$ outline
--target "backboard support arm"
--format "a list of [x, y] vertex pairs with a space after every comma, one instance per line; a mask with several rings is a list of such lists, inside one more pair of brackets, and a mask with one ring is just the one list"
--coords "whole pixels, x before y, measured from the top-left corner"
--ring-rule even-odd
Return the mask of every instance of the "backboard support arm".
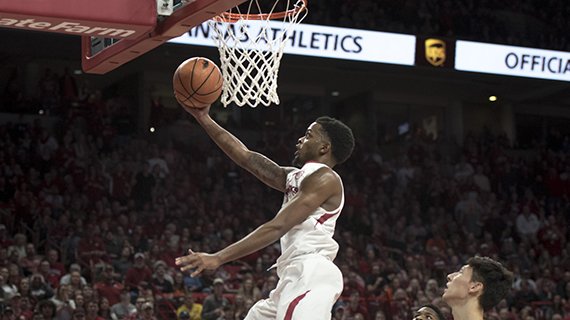
[[158, 24], [154, 30], [135, 39], [123, 39], [92, 55], [91, 41], [91, 37], [87, 36], [82, 36], [82, 67], [85, 73], [99, 74], [103, 74], [113, 70], [120, 66], [157, 47], [172, 38], [178, 37], [187, 32], [195, 26], [216, 16], [218, 13], [226, 11], [242, 3], [245, 0], [196, 0], [175, 11]]

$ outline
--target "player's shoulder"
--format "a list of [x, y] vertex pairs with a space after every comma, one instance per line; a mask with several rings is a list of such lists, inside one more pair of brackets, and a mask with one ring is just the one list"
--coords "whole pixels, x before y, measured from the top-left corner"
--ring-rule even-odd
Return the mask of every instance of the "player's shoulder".
[[310, 167], [304, 172], [305, 180], [314, 181], [319, 181], [320, 183], [333, 184], [338, 184], [342, 183], [340, 177], [333, 169], [326, 165], [318, 163], [311, 163], [304, 166], [303, 168], [308, 165]]
[[314, 172], [318, 172], [321, 174], [332, 174], [336, 176], [338, 176], [338, 175], [332, 168], [325, 164], [316, 162], [307, 162], [303, 167], [306, 171], [314, 173]]
[[305, 177], [310, 175], [318, 171], [322, 174], [324, 172], [334, 172], [331, 168], [324, 164], [315, 162], [306, 162], [301, 168], [295, 167], [282, 167], [282, 169], [288, 174], [286, 175], [292, 174], [301, 175]]

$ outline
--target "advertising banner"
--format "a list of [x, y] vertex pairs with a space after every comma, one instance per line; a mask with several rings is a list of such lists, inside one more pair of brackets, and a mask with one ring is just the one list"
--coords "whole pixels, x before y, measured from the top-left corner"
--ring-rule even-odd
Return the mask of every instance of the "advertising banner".
[[[304, 24], [292, 27], [288, 41], [283, 53], [290, 54], [361, 61], [414, 66], [415, 52], [415, 36], [410, 35], [343, 28]], [[170, 40], [170, 43], [197, 45], [206, 46], [216, 46], [215, 42], [212, 38], [215, 33], [207, 22], [190, 30], [187, 34]], [[256, 34], [256, 30], [262, 31], [262, 23], [269, 23], [271, 32], [277, 35], [282, 34], [283, 24], [278, 21], [248, 21], [245, 25], [249, 34]], [[232, 24], [219, 23], [222, 28], [233, 28]]]
[[456, 46], [455, 69], [465, 71], [498, 74], [502, 75], [534, 78], [566, 81], [570, 81], [570, 53], [566, 52], [520, 47], [465, 41], [457, 41]]

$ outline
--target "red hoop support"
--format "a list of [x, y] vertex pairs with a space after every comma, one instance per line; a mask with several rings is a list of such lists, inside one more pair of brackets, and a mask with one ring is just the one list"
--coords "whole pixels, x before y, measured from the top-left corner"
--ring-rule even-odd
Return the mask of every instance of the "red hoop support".
[[227, 22], [232, 23], [236, 22], [240, 20], [271, 20], [282, 19], [289, 16], [293, 16], [304, 10], [308, 10], [307, 9], [308, 0], [302, 0], [302, 5], [293, 8], [289, 10], [274, 13], [262, 14], [249, 14], [233, 13], [228, 11], [220, 13], [218, 16], [214, 17], [214, 20], [221, 22]]

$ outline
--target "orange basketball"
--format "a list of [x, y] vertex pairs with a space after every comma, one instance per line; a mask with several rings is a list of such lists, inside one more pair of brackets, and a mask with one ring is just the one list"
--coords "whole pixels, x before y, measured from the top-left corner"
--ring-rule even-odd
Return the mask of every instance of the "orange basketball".
[[173, 77], [173, 83], [174, 93], [177, 101], [185, 107], [194, 108], [203, 108], [211, 104], [217, 100], [221, 93], [223, 81], [222, 75], [217, 65], [207, 58], [201, 57], [195, 57], [187, 60], [180, 64], [176, 70]]

